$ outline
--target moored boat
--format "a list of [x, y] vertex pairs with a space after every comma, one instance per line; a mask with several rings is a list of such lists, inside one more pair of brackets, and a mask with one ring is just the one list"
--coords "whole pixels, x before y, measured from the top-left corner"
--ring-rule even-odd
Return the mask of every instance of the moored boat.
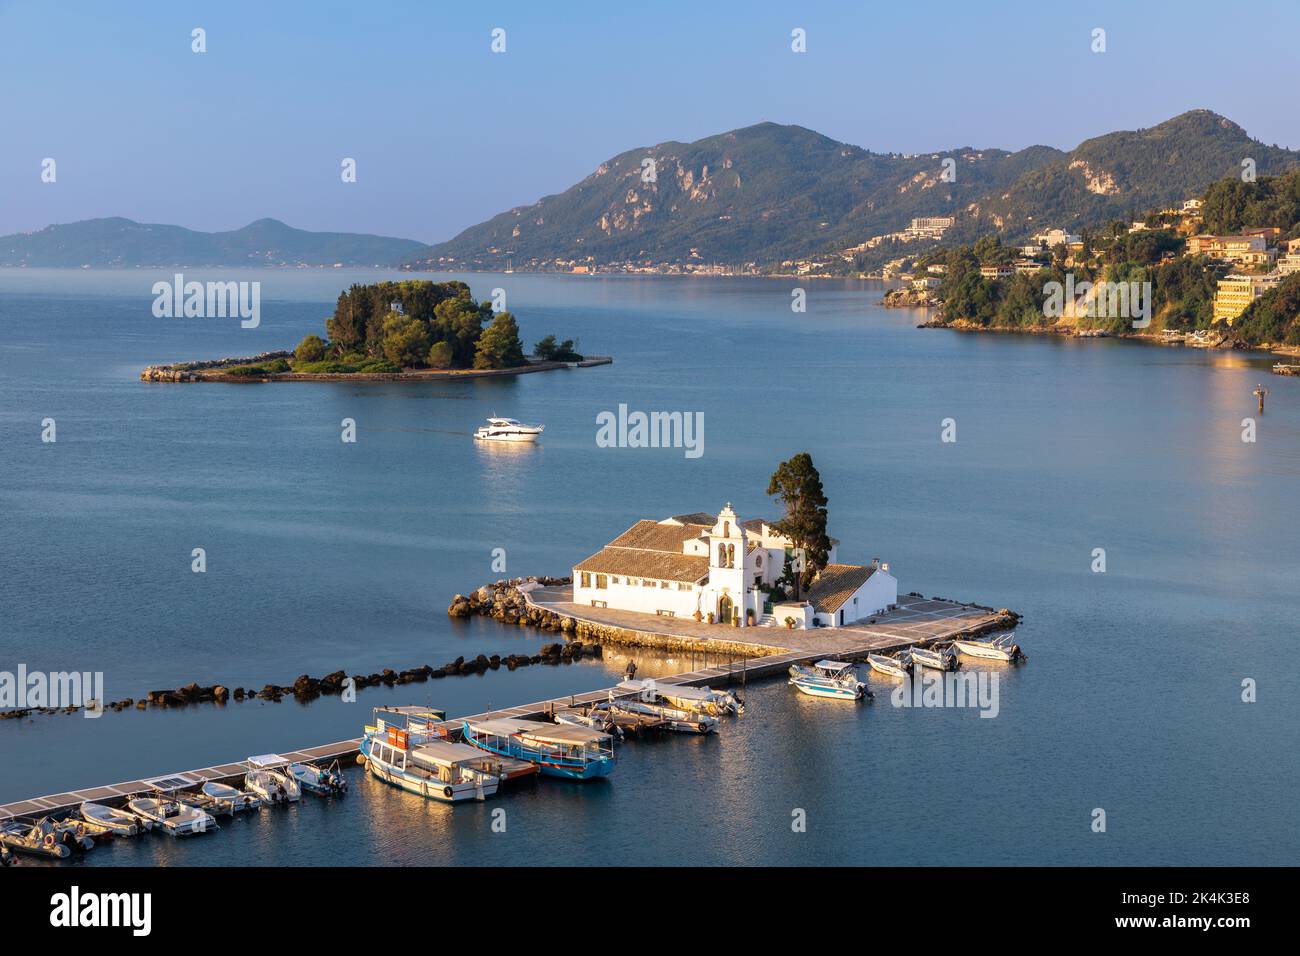
[[295, 762], [287, 768], [286, 773], [293, 777], [303, 789], [320, 796], [336, 795], [346, 793], [347, 789], [347, 782], [340, 769], [337, 760], [328, 769], [309, 762]]
[[857, 678], [855, 667], [852, 663], [828, 660], [822, 660], [810, 665], [791, 665], [789, 683], [801, 692], [811, 696], [858, 700], [871, 696], [865, 684]]
[[956, 670], [960, 665], [956, 654], [946, 649], [942, 651], [929, 648], [913, 647], [905, 652], [910, 664], [941, 670]]
[[714, 690], [710, 688], [684, 685], [661, 684], [651, 679], [639, 680], [623, 680], [618, 686], [619, 690], [635, 692], [642, 700], [653, 703], [661, 701], [677, 709], [707, 714], [715, 718], [728, 714], [742, 714], [744, 710], [743, 703], [731, 692]]
[[58, 859], [65, 859], [71, 855], [71, 848], [66, 845], [54, 826], [47, 818], [34, 824], [13, 820], [0, 821], [0, 843], [15, 853]]
[[74, 852], [86, 852], [94, 848], [94, 837], [88, 824], [80, 818], [70, 817], [70, 818], [52, 821], [55, 831], [63, 842]]
[[873, 671], [895, 678], [905, 678], [907, 674], [906, 665], [897, 657], [874, 654], [869, 654], [867, 660]]
[[367, 767], [371, 774], [384, 782], [424, 797], [452, 803], [470, 800], [483, 800], [497, 792], [501, 782], [500, 777], [481, 769], [484, 753], [477, 748], [443, 739], [414, 739], [405, 732], [365, 738], [362, 745]]
[[265, 754], [247, 758], [246, 763], [248, 769], [244, 782], [247, 789], [257, 795], [266, 803], [297, 802], [301, 796], [301, 786], [297, 780], [286, 772], [291, 762], [286, 758], [277, 754]]
[[127, 809], [138, 818], [150, 821], [155, 828], [174, 836], [188, 836], [197, 835], [218, 829], [216, 819], [205, 811], [172, 798], [165, 791], [159, 791], [156, 797], [136, 797], [127, 802]]
[[1015, 635], [1011, 633], [990, 640], [968, 639], [953, 640], [953, 646], [958, 652], [977, 658], [1010, 662], [1022, 661], [1027, 659], [1014, 639]]
[[91, 830], [111, 834], [115, 836], [134, 836], [141, 832], [144, 828], [140, 821], [129, 813], [97, 803], [85, 802], [80, 805], [79, 814]]
[[232, 813], [257, 809], [262, 805], [262, 799], [257, 795], [251, 792], [241, 790], [228, 784], [211, 781], [203, 784], [200, 791], [207, 799], [221, 803], [228, 807]]
[[593, 711], [602, 711], [611, 715], [622, 713], [647, 716], [663, 722], [662, 726], [670, 730], [679, 732], [703, 734], [717, 732], [719, 719], [706, 713], [695, 713], [658, 703], [648, 703], [642, 700], [623, 698], [605, 702], [599, 702], [593, 706]]
[[462, 735], [466, 743], [492, 753], [536, 764], [544, 775], [583, 780], [607, 776], [614, 768], [613, 739], [609, 734], [579, 726], [561, 725], [511, 718], [498, 718], [473, 721], [462, 721]]

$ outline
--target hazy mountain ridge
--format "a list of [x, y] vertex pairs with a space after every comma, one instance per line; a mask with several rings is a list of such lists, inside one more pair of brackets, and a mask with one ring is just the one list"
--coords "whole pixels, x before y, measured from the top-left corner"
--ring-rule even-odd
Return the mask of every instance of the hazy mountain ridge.
[[293, 228], [275, 219], [260, 219], [238, 230], [207, 233], [172, 225], [140, 223], [114, 216], [49, 226], [42, 230], [0, 237], [0, 266], [55, 267], [290, 266], [343, 264], [361, 266], [390, 265], [427, 247], [418, 241], [352, 233], [311, 232]]

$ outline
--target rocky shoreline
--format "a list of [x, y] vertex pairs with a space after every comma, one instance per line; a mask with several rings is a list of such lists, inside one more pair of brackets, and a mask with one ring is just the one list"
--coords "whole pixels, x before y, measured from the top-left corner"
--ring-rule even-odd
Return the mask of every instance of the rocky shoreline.
[[908, 288], [898, 288], [886, 291], [881, 301], [882, 306], [889, 308], [922, 308], [941, 309], [942, 301], [933, 290], [915, 290]]
[[1059, 336], [1077, 338], [1115, 338], [1161, 346], [1249, 351], [1270, 352], [1273, 347], [1268, 345], [1254, 346], [1225, 333], [1210, 339], [1203, 345], [1191, 345], [1182, 340], [1167, 340], [1158, 332], [1112, 332], [1086, 328], [1065, 324], [1050, 324], [1012, 327], [1002, 326], [987, 326], [965, 319], [947, 319], [940, 316], [915, 325], [920, 329], [938, 328], [966, 332]]

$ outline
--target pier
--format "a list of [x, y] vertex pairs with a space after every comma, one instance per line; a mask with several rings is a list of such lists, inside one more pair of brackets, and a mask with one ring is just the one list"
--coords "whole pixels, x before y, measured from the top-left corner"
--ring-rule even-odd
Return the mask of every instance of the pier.
[[[717, 655], [720, 649], [742, 644], [754, 649], [755, 656], [665, 677], [654, 677], [656, 685], [726, 686], [785, 673], [790, 665], [826, 658], [860, 660], [873, 653], [888, 653], [977, 634], [1007, 626], [1007, 616], [983, 607], [912, 595], [900, 596], [896, 609], [866, 621], [840, 627], [799, 630], [766, 626], [737, 627], [609, 609], [574, 605], [569, 587], [538, 587], [525, 594], [528, 604], [573, 618], [581, 625], [612, 636], [617, 632], [628, 638], [620, 642], [649, 647], [664, 646], [686, 654], [695, 646], [700, 654]], [[0, 819], [40, 817], [67, 813], [87, 801], [115, 805], [154, 791], [146, 781], [139, 780], [69, 791], [0, 805]], [[462, 719], [511, 718], [537, 718], [555, 710], [631, 695], [625, 690], [606, 688], [447, 720], [445, 725], [458, 728]], [[360, 737], [282, 753], [289, 761], [330, 761], [352, 757], [359, 753]], [[248, 770], [243, 760], [194, 770], [154, 774], [154, 778], [185, 773], [204, 782], [240, 779]]]

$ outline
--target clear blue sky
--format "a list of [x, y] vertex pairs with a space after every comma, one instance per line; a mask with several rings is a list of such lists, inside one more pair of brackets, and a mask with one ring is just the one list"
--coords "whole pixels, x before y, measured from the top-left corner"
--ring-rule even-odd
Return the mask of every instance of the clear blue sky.
[[[689, 140], [765, 120], [798, 124], [873, 150], [915, 152], [965, 145], [1018, 148], [1038, 142], [1064, 148], [1111, 129], [1150, 126], [1193, 107], [1215, 109], [1264, 142], [1300, 148], [1300, 116], [1295, 93], [1300, 4], [1284, 1], [1225, 6], [1222, 2], [872, 2], [622, 3], [292, 2], [47, 2], [0, 0], [0, 234], [108, 214], [207, 230], [236, 228], [265, 215], [308, 229], [375, 232], [437, 242], [504, 209], [565, 189], [618, 151], [668, 140]], [[488, 48], [493, 27], [507, 29], [507, 53], [495, 56]], [[57, 160], [58, 183], [40, 183], [40, 162], [47, 156]], [[358, 160], [358, 183], [340, 182], [342, 157]], [[808, 53], [790, 52], [790, 30], [807, 29]], [[190, 30], [207, 30], [208, 53], [190, 52]], [[1108, 31], [1105, 55], [1088, 49], [1094, 26]]]

